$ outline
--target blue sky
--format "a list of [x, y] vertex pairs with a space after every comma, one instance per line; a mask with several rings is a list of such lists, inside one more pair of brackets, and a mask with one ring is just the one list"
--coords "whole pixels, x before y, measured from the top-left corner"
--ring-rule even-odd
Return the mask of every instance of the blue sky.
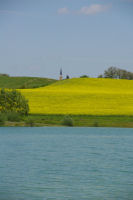
[[14, 76], [37, 76], [58, 78], [60, 66], [61, 68], [62, 66], [64, 78], [67, 73], [71, 77], [77, 77], [83, 74], [86, 74], [94, 77], [101, 73], [110, 66], [115, 66], [132, 71], [133, 71], [133, 0], [22, 0], [0, 0], [0, 73], [7, 73]]

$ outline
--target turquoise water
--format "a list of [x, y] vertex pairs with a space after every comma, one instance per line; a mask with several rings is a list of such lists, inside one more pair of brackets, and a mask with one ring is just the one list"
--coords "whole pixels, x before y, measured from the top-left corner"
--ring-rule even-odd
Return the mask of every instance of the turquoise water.
[[17, 128], [0, 128], [0, 200], [133, 200], [133, 129], [98, 128], [21, 128], [15, 127]]

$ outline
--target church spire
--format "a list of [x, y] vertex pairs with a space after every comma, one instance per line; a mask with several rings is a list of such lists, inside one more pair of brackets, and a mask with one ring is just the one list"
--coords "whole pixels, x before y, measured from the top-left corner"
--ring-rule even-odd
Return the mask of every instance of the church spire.
[[60, 76], [62, 76], [62, 67], [60, 70]]

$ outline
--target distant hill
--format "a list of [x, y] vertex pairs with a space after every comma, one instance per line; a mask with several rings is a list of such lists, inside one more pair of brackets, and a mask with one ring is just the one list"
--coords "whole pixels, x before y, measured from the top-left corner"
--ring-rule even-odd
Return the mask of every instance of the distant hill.
[[12, 77], [4, 76], [0, 76], [0, 88], [6, 88], [21, 89], [32, 88], [36, 88], [46, 86], [51, 84], [57, 81], [58, 80], [45, 78], [33, 77]]
[[29, 101], [30, 109], [30, 113], [53, 114], [71, 114], [98, 115], [133, 115], [133, 80], [108, 79], [102, 78], [75, 78], [59, 81], [49, 86], [35, 89], [25, 90], [22, 89], [21, 91]]

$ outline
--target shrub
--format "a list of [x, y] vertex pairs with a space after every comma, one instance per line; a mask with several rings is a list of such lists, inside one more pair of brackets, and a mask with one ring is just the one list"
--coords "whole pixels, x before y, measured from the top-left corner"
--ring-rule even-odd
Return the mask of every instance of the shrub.
[[34, 126], [34, 120], [31, 118], [27, 118], [26, 122], [25, 120], [26, 125], [31, 126], [31, 127]]
[[24, 84], [20, 86], [19, 89], [26, 89], [26, 84]]
[[71, 117], [69, 116], [65, 116], [63, 120], [62, 121], [62, 125], [69, 126], [73, 126], [73, 121]]
[[27, 115], [29, 111], [29, 107], [28, 102], [25, 98], [19, 91], [15, 90], [9, 90], [1, 89], [0, 92], [0, 112], [7, 113], [13, 112], [22, 114], [23, 115]]
[[0, 126], [4, 125], [6, 120], [6, 118], [5, 114], [1, 113], [0, 114]]
[[93, 126], [96, 127], [100, 126], [99, 125], [98, 122], [94, 122]]
[[80, 76], [80, 78], [89, 78], [89, 76], [87, 75], [84, 75]]
[[22, 116], [18, 113], [14, 112], [8, 112], [10, 113], [6, 113], [7, 119], [8, 121], [17, 122], [21, 121]]

